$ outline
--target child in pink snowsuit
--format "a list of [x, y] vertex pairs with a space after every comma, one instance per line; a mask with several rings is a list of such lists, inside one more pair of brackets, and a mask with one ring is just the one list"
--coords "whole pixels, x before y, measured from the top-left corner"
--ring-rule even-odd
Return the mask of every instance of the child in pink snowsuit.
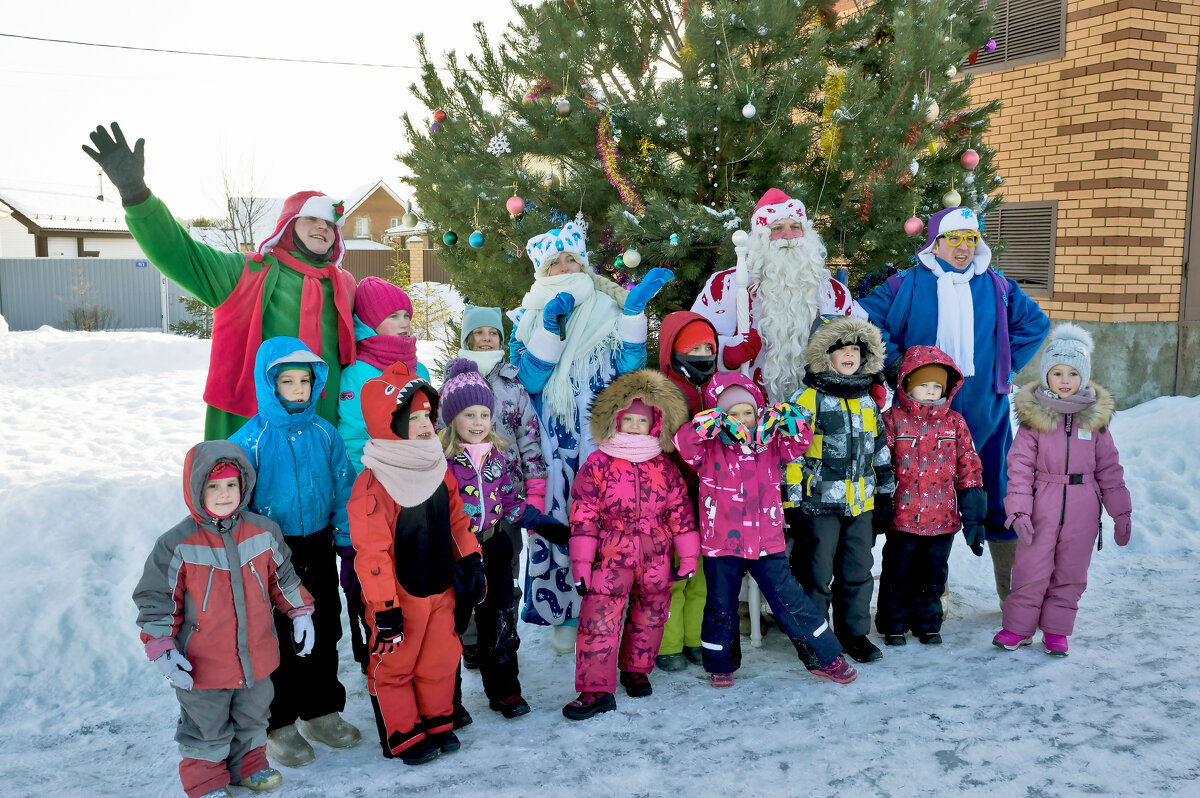
[[576, 688], [581, 695], [562, 709], [565, 717], [577, 721], [614, 709], [617, 668], [629, 697], [646, 697], [653, 691], [646, 675], [653, 670], [670, 604], [673, 552], [679, 556], [678, 577], [694, 575], [698, 565], [699, 541], [683, 477], [664, 452], [672, 451], [671, 437], [687, 417], [687, 405], [681, 393], [664, 374], [651, 370], [639, 370], [619, 376], [597, 397], [591, 409], [590, 430], [599, 449], [590, 455], [577, 475], [571, 493], [569, 547], [572, 573], [582, 598], [576, 645]]
[[1114, 520], [1114, 541], [1122, 547], [1130, 541], [1132, 505], [1114, 442], [1108, 428], [1114, 405], [1110, 392], [1090, 381], [1091, 336], [1074, 324], [1062, 324], [1052, 332], [1040, 360], [1040, 382], [1025, 386], [1014, 402], [1020, 426], [1008, 455], [1008, 487], [1005, 505], [1009, 525], [1018, 535], [1011, 591], [1004, 604], [1003, 627], [992, 643], [1008, 651], [1029, 644], [1036, 629], [1042, 628], [1045, 653], [1062, 657], [1068, 654], [1067, 638], [1072, 632], [1080, 597], [1084, 591], [1093, 542], [1100, 549], [1101, 504]]

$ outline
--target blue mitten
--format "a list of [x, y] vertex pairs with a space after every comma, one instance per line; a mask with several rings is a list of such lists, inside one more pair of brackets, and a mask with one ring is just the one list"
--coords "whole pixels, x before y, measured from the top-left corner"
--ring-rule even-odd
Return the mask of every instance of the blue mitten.
[[657, 267], [649, 271], [641, 282], [630, 290], [624, 305], [623, 313], [630, 316], [637, 315], [643, 312], [647, 303], [668, 283], [674, 279], [674, 274], [670, 269], [663, 267]]
[[567, 292], [560, 292], [547, 302], [543, 309], [543, 326], [549, 333], [561, 335], [567, 319], [574, 308], [575, 302], [573, 295]]

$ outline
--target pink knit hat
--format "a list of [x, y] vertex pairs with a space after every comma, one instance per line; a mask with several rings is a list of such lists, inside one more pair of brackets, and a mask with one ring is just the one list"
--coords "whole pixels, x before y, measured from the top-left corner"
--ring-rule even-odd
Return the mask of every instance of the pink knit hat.
[[362, 322], [373, 330], [387, 317], [398, 310], [407, 311], [411, 317], [413, 310], [411, 301], [407, 294], [399, 287], [378, 277], [368, 276], [359, 283], [355, 297], [354, 312]]

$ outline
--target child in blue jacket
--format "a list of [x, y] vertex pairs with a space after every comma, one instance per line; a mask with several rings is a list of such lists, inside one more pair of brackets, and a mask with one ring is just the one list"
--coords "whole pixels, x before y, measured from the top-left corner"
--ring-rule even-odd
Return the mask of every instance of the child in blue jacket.
[[249, 509], [277, 522], [291, 551], [292, 565], [316, 603], [313, 617], [317, 643], [311, 655], [301, 660], [286, 641], [291, 639], [291, 621], [283, 613], [275, 612], [275, 623], [282, 641], [280, 667], [271, 675], [276, 693], [270, 707], [267, 747], [272, 759], [292, 768], [313, 760], [313, 749], [297, 727], [298, 721], [306, 736], [336, 748], [350, 747], [362, 739], [359, 730], [339, 717], [345, 706], [346, 691], [339, 681], [337, 643], [341, 636], [339, 579], [334, 546], [350, 546], [347, 505], [356, 476], [337, 428], [315, 413], [315, 402], [325, 387], [329, 367], [299, 339], [280, 336], [263, 341], [257, 353], [254, 372], [258, 413], [229, 438], [244, 450], [258, 477]]

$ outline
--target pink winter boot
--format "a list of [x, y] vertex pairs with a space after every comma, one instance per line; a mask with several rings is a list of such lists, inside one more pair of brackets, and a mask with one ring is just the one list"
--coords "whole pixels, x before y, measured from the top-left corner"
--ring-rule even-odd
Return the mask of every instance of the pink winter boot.
[[1059, 657], [1064, 657], [1068, 656], [1068, 642], [1066, 636], [1047, 633], [1043, 633], [1043, 639], [1045, 651], [1048, 655]]
[[1032, 637], [1023, 637], [1003, 628], [999, 633], [996, 634], [992, 641], [994, 646], [1010, 651], [1015, 650], [1021, 647], [1030, 645], [1032, 641]]

